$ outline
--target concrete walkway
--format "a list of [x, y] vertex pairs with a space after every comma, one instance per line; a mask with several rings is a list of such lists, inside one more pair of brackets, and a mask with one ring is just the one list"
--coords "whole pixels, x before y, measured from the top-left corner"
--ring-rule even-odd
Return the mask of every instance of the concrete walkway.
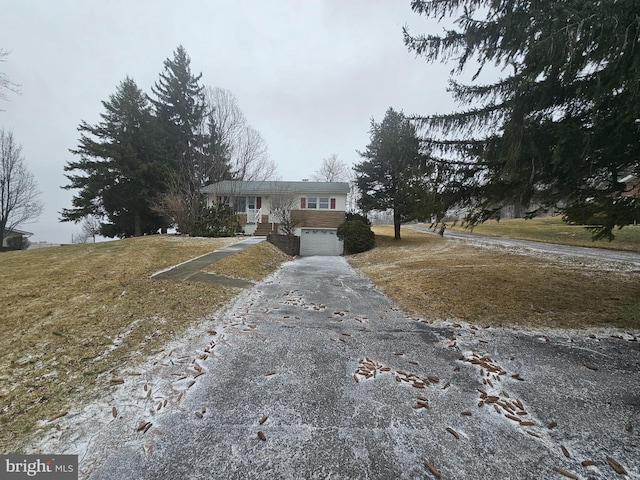
[[222, 248], [159, 272], [154, 273], [151, 278], [159, 280], [190, 281], [200, 281], [210, 283], [217, 283], [240, 288], [246, 288], [253, 285], [251, 282], [231, 277], [204, 272], [203, 269], [209, 265], [258, 243], [266, 240], [266, 237], [253, 236], [255, 237], [249, 237], [231, 245]]

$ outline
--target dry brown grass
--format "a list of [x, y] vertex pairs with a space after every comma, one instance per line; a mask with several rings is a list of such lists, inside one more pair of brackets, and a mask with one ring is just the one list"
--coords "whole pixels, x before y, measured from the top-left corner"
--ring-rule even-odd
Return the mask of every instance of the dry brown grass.
[[401, 241], [394, 241], [392, 227], [374, 227], [377, 243], [376, 249], [349, 257], [350, 262], [368, 276], [402, 307], [414, 314], [430, 318], [457, 319], [492, 325], [523, 325], [570, 328], [580, 328], [592, 326], [640, 329], [640, 275], [636, 272], [595, 271], [578, 263], [574, 264], [495, 250], [484, 249], [403, 228]]
[[[236, 239], [209, 239], [168, 236], [151, 236], [103, 243], [4, 253], [0, 254], [0, 304], [1, 308], [0, 363], [0, 453], [16, 452], [39, 422], [68, 409], [74, 403], [92, 398], [108, 384], [111, 374], [131, 366], [233, 298], [240, 290], [213, 284], [149, 279], [152, 273], [232, 243]], [[220, 269], [219, 273], [256, 279], [284, 259], [270, 248], [255, 246], [243, 251], [245, 255], [257, 247], [252, 256], [252, 269]]]
[[[541, 217], [527, 220], [523, 219], [514, 219], [490, 220], [476, 226], [471, 232], [485, 235], [498, 236], [519, 239], [539, 241], [566, 245], [594, 247], [621, 250], [636, 251], [640, 252], [640, 226], [630, 225], [618, 230], [614, 230], [615, 239], [611, 241], [604, 240], [592, 241], [591, 231], [580, 225], [572, 225], [564, 223], [559, 215], [554, 217]], [[455, 226], [449, 222], [448, 228], [460, 231], [470, 232], [471, 230], [464, 228], [459, 222]]]
[[261, 280], [276, 270], [282, 262], [291, 258], [272, 244], [265, 241], [232, 255], [212, 264], [205, 269], [207, 272], [235, 277], [253, 281]]

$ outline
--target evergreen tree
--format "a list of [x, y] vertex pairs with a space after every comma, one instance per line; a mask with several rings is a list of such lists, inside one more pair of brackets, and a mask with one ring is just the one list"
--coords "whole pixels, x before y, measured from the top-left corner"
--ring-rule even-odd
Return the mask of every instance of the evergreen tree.
[[183, 233], [189, 233], [201, 210], [200, 189], [202, 185], [202, 173], [204, 169], [202, 163], [207, 156], [210, 141], [203, 137], [204, 133], [202, 127], [205, 116], [205, 107], [203, 95], [203, 87], [198, 84], [202, 74], [194, 75], [191, 70], [189, 57], [184, 47], [178, 46], [171, 59], [165, 59], [164, 69], [152, 90], [156, 98], [151, 100], [164, 133], [163, 148], [174, 167], [174, 184], [179, 186], [179, 192], [189, 212], [186, 222], [178, 226]]
[[456, 101], [469, 107], [456, 113], [417, 118], [436, 160], [454, 170], [449, 193], [471, 205], [469, 221], [482, 221], [494, 215], [506, 204], [520, 204], [528, 208], [528, 215], [533, 216], [553, 206], [562, 206], [566, 220], [596, 226], [594, 238], [613, 238], [612, 230], [640, 219], [640, 199], [629, 195], [620, 179], [627, 174], [640, 174], [640, 19], [637, 0], [605, 0], [597, 2], [578, 0], [412, 0], [414, 12], [437, 19], [454, 19], [454, 27], [441, 35], [412, 35], [404, 28], [405, 45], [429, 61], [455, 59], [454, 76], [476, 61], [480, 64], [474, 81], [487, 64], [502, 67], [503, 79], [488, 85], [465, 85], [452, 81], [450, 89]]
[[356, 182], [361, 194], [358, 204], [363, 211], [380, 210], [393, 210], [395, 239], [400, 239], [400, 226], [404, 222], [430, 215], [431, 211], [424, 200], [429, 196], [428, 177], [426, 157], [421, 154], [420, 141], [416, 134], [416, 129], [402, 113], [389, 108], [382, 122], [371, 121], [370, 142], [365, 151], [359, 153], [365, 160], [355, 165]]
[[97, 125], [92, 126], [83, 121], [78, 128], [81, 133], [78, 149], [70, 151], [81, 158], [76, 161], [71, 161], [63, 168], [67, 172], [82, 172], [64, 174], [71, 182], [64, 189], [80, 189], [79, 193], [73, 197], [71, 209], [63, 209], [60, 220], [77, 222], [90, 215], [102, 219], [100, 234], [110, 237], [123, 237], [154, 233], [166, 226], [166, 222], [151, 210], [156, 198], [166, 187], [164, 181], [169, 169], [157, 147], [160, 138], [158, 127], [146, 97], [133, 80], [128, 77], [119, 84], [115, 93], [102, 103], [105, 111], [100, 115], [102, 119]]

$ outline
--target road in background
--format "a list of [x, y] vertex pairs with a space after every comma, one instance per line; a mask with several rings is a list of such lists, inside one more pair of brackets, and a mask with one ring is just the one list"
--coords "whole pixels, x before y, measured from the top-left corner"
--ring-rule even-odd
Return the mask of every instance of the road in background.
[[[475, 234], [475, 233], [446, 230], [444, 237], [463, 240], [475, 243], [480, 245], [485, 244], [506, 247], [517, 247], [539, 252], [584, 257], [610, 261], [621, 262], [640, 267], [640, 253], [591, 247], [585, 247], [571, 246], [524, 240]], [[424, 226], [410, 225], [409, 227], [415, 230], [432, 234], [439, 234], [428, 227]]]

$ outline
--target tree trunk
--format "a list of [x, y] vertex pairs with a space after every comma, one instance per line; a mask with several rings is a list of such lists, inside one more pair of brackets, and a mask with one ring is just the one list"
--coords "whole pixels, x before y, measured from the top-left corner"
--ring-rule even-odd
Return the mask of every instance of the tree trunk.
[[139, 213], [136, 213], [134, 219], [134, 224], [135, 222], [134, 229], [134, 236], [137, 237], [142, 236], [142, 231], [141, 218]]
[[394, 209], [394, 239], [396, 240], [400, 240], [401, 238], [400, 232], [401, 224], [400, 216]]

